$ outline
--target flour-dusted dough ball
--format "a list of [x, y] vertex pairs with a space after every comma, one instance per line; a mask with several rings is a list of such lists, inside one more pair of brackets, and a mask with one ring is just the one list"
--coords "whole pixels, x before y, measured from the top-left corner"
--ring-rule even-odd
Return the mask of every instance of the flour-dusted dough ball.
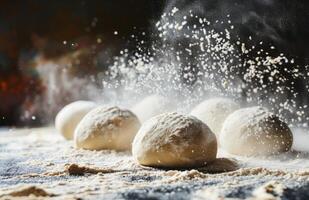
[[142, 123], [154, 116], [158, 115], [171, 110], [172, 105], [170, 101], [166, 98], [162, 96], [158, 95], [154, 94], [156, 95], [151, 95], [146, 97], [141, 101], [134, 106], [133, 107], [131, 110], [132, 110], [132, 112], [136, 114]]
[[78, 148], [93, 150], [111, 149], [116, 150], [127, 150], [131, 149], [131, 144], [135, 135], [140, 127], [140, 123], [137, 117], [130, 111], [126, 109], [122, 109], [118, 107], [113, 107], [99, 106], [88, 113], [81, 121], [78, 125], [75, 131], [74, 137], [75, 145]]
[[133, 158], [138, 161], [141, 165], [157, 167], [176, 168], [197, 167], [205, 165], [206, 163], [214, 161], [216, 159], [217, 149], [217, 142], [214, 133], [200, 120], [192, 116], [188, 116], [176, 113], [165, 113], [154, 117], [148, 120], [144, 123], [134, 139], [132, 147]]
[[292, 133], [287, 124], [280, 120], [277, 116], [270, 112], [266, 109], [262, 107], [253, 107], [241, 109], [234, 112], [225, 120], [220, 136], [220, 143], [223, 149], [232, 154], [248, 156], [255, 155], [269, 155], [289, 151], [292, 145], [293, 139]]
[[67, 105], [60, 110], [55, 119], [55, 126], [57, 130], [57, 131], [61, 133], [65, 139], [69, 140], [73, 139], [75, 129], [77, 125], [84, 116], [91, 110], [96, 107], [96, 103], [89, 101], [77, 101]]
[[192, 115], [198, 118], [208, 125], [211, 130], [218, 136], [219, 135], [222, 128], [222, 126], [225, 120], [228, 116], [230, 114], [236, 110], [240, 108], [240, 106], [236, 103], [230, 99], [224, 98], [215, 98], [213, 99], [205, 100], [194, 108], [191, 112], [191, 116]]

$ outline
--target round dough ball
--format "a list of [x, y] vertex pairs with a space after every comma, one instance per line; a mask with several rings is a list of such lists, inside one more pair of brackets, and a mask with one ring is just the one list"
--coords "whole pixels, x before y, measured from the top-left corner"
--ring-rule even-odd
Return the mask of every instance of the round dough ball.
[[133, 113], [135, 113], [138, 117], [142, 123], [154, 116], [158, 115], [171, 110], [171, 104], [168, 99], [162, 96], [158, 95], [150, 95], [138, 103], [131, 109]]
[[280, 120], [277, 116], [270, 112], [266, 109], [262, 107], [253, 107], [241, 109], [236, 111], [230, 115], [228, 117], [225, 121], [220, 135], [220, 143], [222, 147], [228, 152], [232, 154], [248, 156], [255, 155], [269, 155], [289, 151], [291, 148], [293, 140], [293, 135], [287, 124]]
[[156, 116], [148, 120], [144, 123], [134, 139], [132, 149], [133, 157], [142, 165], [155, 167], [176, 168], [199, 167], [215, 160], [217, 152], [217, 143], [215, 135], [212, 132], [203, 122], [192, 116], [180, 115], [182, 114], [174, 113], [167, 113]]
[[232, 100], [224, 98], [215, 98], [213, 99], [205, 100], [194, 108], [191, 112], [190, 114], [196, 117], [201, 120], [208, 125], [211, 130], [218, 136], [219, 136], [223, 124], [228, 115], [240, 108], [240, 106]]
[[89, 101], [77, 101], [67, 105], [60, 110], [55, 119], [55, 127], [57, 131], [61, 133], [65, 139], [69, 140], [73, 139], [75, 129], [77, 125], [84, 116], [91, 110], [96, 107], [96, 103]]
[[137, 117], [130, 111], [126, 109], [122, 109], [117, 107], [111, 107], [101, 106], [94, 109], [85, 116], [78, 125], [75, 131], [74, 137], [75, 145], [78, 148], [93, 150], [111, 149], [116, 150], [127, 150], [131, 149], [131, 144], [135, 135], [140, 127], [140, 123]]

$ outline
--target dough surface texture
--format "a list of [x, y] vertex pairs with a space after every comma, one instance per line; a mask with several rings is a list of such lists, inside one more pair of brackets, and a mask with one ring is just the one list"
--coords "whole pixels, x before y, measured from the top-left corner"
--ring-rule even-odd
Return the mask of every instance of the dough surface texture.
[[208, 125], [211, 130], [218, 136], [219, 135], [222, 128], [222, 126], [225, 120], [228, 116], [230, 114], [236, 110], [240, 108], [240, 106], [236, 103], [230, 99], [224, 98], [215, 98], [213, 99], [205, 100], [194, 108], [191, 112], [191, 116], [192, 115], [196, 117]]
[[112, 150], [130, 150], [132, 141], [135, 135], [140, 127], [140, 123], [137, 117], [131, 111], [117, 107], [111, 107], [101, 106], [94, 109], [85, 116], [78, 125], [75, 131], [74, 137], [75, 145], [78, 148], [93, 150], [111, 149]]
[[293, 140], [293, 136], [291, 131], [286, 123], [282, 121], [274, 114], [270, 112], [265, 108], [257, 106], [255, 107], [245, 108], [238, 110], [234, 112], [225, 120], [220, 136], [220, 141], [221, 147], [231, 154], [246, 156], [259, 155], [266, 155], [277, 154], [281, 152], [286, 152], [290, 150], [292, 145]]
[[147, 166], [169, 168], [183, 168], [204, 166], [206, 164], [215, 160], [217, 152], [217, 143], [215, 135], [208, 127], [208, 126], [198, 119], [194, 117], [180, 114], [173, 112], [171, 113], [165, 113], [154, 117], [148, 120], [144, 123], [134, 139], [132, 149], [133, 157], [139, 164]]
[[91, 110], [96, 107], [96, 103], [89, 101], [76, 101], [74, 102], [69, 104], [62, 108], [57, 115], [55, 119], [55, 126], [58, 132], [62, 134], [64, 138], [68, 140], [72, 140], [73, 138], [75, 129], [78, 124], [85, 115]]
[[154, 116], [170, 111], [172, 106], [171, 102], [166, 98], [162, 96], [158, 95], [154, 94], [156, 95], [151, 95], [146, 97], [131, 108], [132, 112], [136, 114], [142, 123]]

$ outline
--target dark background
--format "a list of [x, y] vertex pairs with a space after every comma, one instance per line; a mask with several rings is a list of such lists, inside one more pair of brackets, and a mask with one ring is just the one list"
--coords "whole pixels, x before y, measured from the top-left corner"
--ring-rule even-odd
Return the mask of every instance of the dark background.
[[[36, 72], [36, 67], [28, 63], [39, 53], [47, 59], [54, 59], [68, 52], [84, 48], [91, 48], [97, 38], [101, 38], [102, 44], [97, 49], [109, 51], [111, 57], [121, 49], [128, 45], [127, 39], [132, 33], [144, 31], [148, 33], [150, 24], [159, 19], [163, 6], [163, 2], [143, 0], [118, 0], [96, 1], [74, 0], [57, 1], [41, 0], [25, 0], [21, 1], [3, 0], [0, 3], [0, 125], [26, 125], [30, 123], [35, 124], [32, 119], [23, 121], [19, 118], [24, 108], [30, 107], [34, 100], [34, 96], [43, 94], [45, 89]], [[63, 41], [67, 41], [68, 45], [63, 45]], [[79, 44], [74, 47], [68, 44]], [[116, 30], [119, 35], [113, 35]], [[37, 121], [37, 125], [44, 122]], [[108, 61], [102, 64], [109, 65]]]

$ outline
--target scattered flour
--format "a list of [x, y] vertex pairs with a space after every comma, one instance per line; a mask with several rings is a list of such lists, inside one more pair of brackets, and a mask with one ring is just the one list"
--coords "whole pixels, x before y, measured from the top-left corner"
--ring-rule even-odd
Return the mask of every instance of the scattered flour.
[[55, 196], [52, 194], [47, 192], [43, 189], [36, 186], [20, 186], [22, 187], [15, 188], [10, 191], [5, 192], [4, 191], [2, 195], [0, 192], [0, 199], [1, 197], [10, 198], [7, 196], [16, 197], [26, 197], [30, 196], [41, 197], [48, 197]]
[[213, 99], [205, 100], [194, 108], [191, 112], [191, 116], [192, 115], [198, 118], [208, 125], [209, 127], [217, 136], [218, 137], [222, 128], [222, 126], [225, 120], [228, 116], [230, 114], [241, 107], [238, 104], [231, 100], [226, 98], [215, 98]]
[[146, 97], [141, 101], [131, 108], [132, 112], [136, 114], [141, 122], [143, 123], [144, 122], [152, 117], [157, 116], [155, 115], [161, 114], [168, 111], [171, 111], [173, 106], [170, 100], [165, 97], [158, 95], [151, 95]]

